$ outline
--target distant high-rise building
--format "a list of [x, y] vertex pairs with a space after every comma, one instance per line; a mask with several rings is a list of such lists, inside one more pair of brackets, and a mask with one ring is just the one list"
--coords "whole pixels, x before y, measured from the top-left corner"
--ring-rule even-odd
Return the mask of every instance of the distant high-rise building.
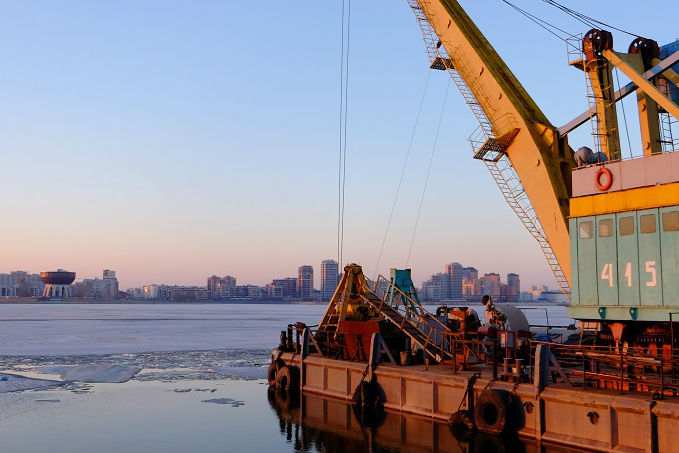
[[235, 277], [229, 276], [228, 275], [223, 278], [223, 281], [221, 291], [221, 296], [219, 297], [228, 298], [235, 296], [235, 289], [237, 285]]
[[158, 300], [183, 301], [203, 300], [209, 297], [207, 288], [194, 286], [160, 285], [158, 288]]
[[463, 268], [463, 278], [465, 278], [469, 280], [473, 280], [478, 279], [478, 271], [476, 268], [472, 267], [467, 267]]
[[207, 289], [209, 294], [209, 298], [213, 300], [230, 297], [234, 296], [233, 291], [236, 285], [236, 279], [230, 276], [220, 277], [213, 275], [207, 279]]
[[499, 295], [501, 300], [506, 301], [508, 300], [507, 295], [507, 284], [503, 283], [500, 283], [500, 291]]
[[519, 301], [520, 293], [520, 282], [519, 275], [514, 273], [508, 273], [507, 276], [507, 300], [511, 302], [515, 302]]
[[481, 290], [482, 294], [486, 295], [491, 295], [495, 298], [500, 297], [501, 293], [500, 283], [501, 285], [500, 275], [496, 273], [486, 273], [481, 279]]
[[118, 299], [119, 285], [118, 281], [116, 277], [116, 272], [112, 270], [107, 269], [103, 271], [102, 288], [103, 299]]
[[217, 299], [221, 296], [223, 281], [223, 279], [215, 275], [207, 278], [207, 286], [208, 292], [210, 299]]
[[284, 287], [283, 279], [274, 279], [271, 283], [267, 284], [265, 288], [266, 288], [267, 296], [271, 299], [279, 299], [283, 298], [283, 285]]
[[102, 279], [97, 278], [91, 279], [84, 279], [81, 281], [74, 284], [72, 290], [72, 295], [81, 298], [90, 298], [110, 300], [119, 298], [119, 285], [115, 271], [106, 269], [102, 274]]
[[450, 277], [450, 283], [445, 296], [445, 299], [458, 300], [462, 298], [462, 279], [464, 275], [464, 268], [460, 263], [454, 262], [446, 265], [446, 272]]
[[297, 279], [290, 277], [291, 278], [278, 279], [274, 279], [270, 284], [266, 285], [266, 290], [268, 297], [273, 299], [286, 298], [293, 298], [297, 297]]
[[298, 268], [297, 289], [299, 294], [298, 295], [299, 298], [304, 301], [309, 301], [313, 300], [313, 267], [309, 265], [304, 265]]
[[30, 274], [24, 271], [14, 271], [9, 274], [0, 274], [0, 297], [39, 297], [43, 294], [44, 286], [39, 274]]
[[463, 297], [467, 300], [474, 300], [481, 294], [480, 281], [478, 278], [468, 278], [464, 277], [462, 281], [462, 287]]
[[323, 260], [321, 264], [321, 294], [323, 301], [329, 301], [332, 297], [338, 285], [340, 279], [339, 268], [337, 261], [330, 259], [328, 260]]
[[431, 302], [441, 301], [449, 299], [451, 284], [451, 275], [447, 273], [438, 273], [431, 276], [429, 280], [425, 281], [423, 284], [421, 298], [426, 301]]
[[293, 298], [297, 297], [298, 290], [297, 287], [297, 278], [291, 277], [283, 279], [283, 297], [289, 298]]

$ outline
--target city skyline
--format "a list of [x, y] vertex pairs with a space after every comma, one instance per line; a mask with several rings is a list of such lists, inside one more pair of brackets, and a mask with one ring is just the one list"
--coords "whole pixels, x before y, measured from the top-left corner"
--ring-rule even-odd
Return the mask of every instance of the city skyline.
[[[239, 303], [250, 302], [304, 302], [327, 303], [331, 298], [342, 275], [336, 274], [337, 262], [330, 259], [321, 261], [321, 276], [320, 289], [314, 288], [313, 266], [307, 265], [298, 266], [298, 277], [275, 278], [263, 286], [240, 282], [233, 276], [211, 276], [206, 278], [206, 285], [183, 285], [160, 283], [149, 283], [138, 287], [121, 290], [115, 270], [103, 269], [101, 278], [87, 278], [75, 281], [76, 273], [63, 269], [32, 274], [25, 271], [17, 270], [10, 273], [0, 273], [0, 298], [35, 300], [54, 300], [107, 301], [120, 300], [135, 302], [147, 300], [177, 302], [214, 301]], [[488, 293], [496, 301], [513, 303], [531, 301], [564, 302], [564, 294], [559, 290], [551, 290], [545, 285], [529, 285], [525, 291], [521, 291], [520, 276], [514, 273], [507, 274], [505, 284], [499, 274], [490, 272], [479, 277], [479, 271], [473, 267], [465, 267], [456, 262], [445, 265], [445, 272], [434, 274], [417, 289], [421, 301], [431, 303], [480, 303], [482, 296]]]
[[[101, 280], [102, 272], [104, 277], [113, 276], [117, 282], [116, 287], [123, 291], [149, 285], [206, 287], [213, 292], [218, 292], [222, 285], [230, 286], [247, 285], [264, 287], [279, 282], [283, 285], [288, 281], [295, 280], [296, 288], [300, 288], [299, 282], [304, 280], [306, 286], [311, 282], [313, 291], [320, 291], [324, 296], [332, 294], [342, 276], [336, 261], [330, 258], [321, 261], [319, 265], [303, 264], [285, 274], [272, 276], [260, 282], [248, 281], [239, 277], [237, 271], [229, 274], [219, 274], [213, 273], [209, 276], [204, 276], [197, 281], [189, 281], [185, 280], [173, 281], [166, 279], [143, 281], [137, 285], [126, 285], [118, 270], [100, 269], [97, 274], [83, 276], [76, 270], [60, 267], [59, 270], [67, 270], [76, 273], [75, 285]], [[35, 271], [23, 269], [0, 270], [0, 276], [8, 276], [15, 273], [20, 275], [35, 276], [41, 272], [58, 270], [54, 268]], [[443, 265], [446, 274], [454, 275], [457, 271], [452, 269], [458, 265], [466, 277], [470, 269], [478, 274], [477, 268], [473, 266], [463, 266], [456, 262]], [[412, 278], [420, 292], [433, 276], [442, 275], [439, 271], [421, 279]], [[449, 296], [456, 297], [464, 294], [464, 277], [458, 275], [460, 294], [455, 293]], [[525, 287], [552, 287], [545, 282], [529, 282]], [[508, 276], [519, 276], [516, 272], [501, 273]], [[492, 270], [482, 275], [501, 275]], [[332, 278], [335, 268], [337, 271], [336, 278]], [[329, 270], [324, 273], [324, 266], [328, 266]], [[389, 272], [381, 274], [388, 278]], [[304, 268], [305, 277], [301, 277]], [[327, 294], [323, 293], [325, 287]], [[371, 279], [371, 275], [365, 274]], [[324, 275], [328, 276], [325, 280]]]

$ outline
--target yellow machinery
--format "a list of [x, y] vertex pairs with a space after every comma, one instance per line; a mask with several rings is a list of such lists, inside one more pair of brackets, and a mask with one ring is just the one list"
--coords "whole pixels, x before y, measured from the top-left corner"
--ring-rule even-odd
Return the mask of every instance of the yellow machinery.
[[[590, 321], [600, 333], [606, 332], [619, 342], [625, 325], [636, 340], [644, 336], [643, 344], [672, 342], [671, 316], [679, 317], [679, 175], [679, 156], [660, 135], [663, 129], [660, 119], [679, 118], [679, 107], [670, 94], [670, 87], [679, 84], [679, 75], [672, 69], [679, 59], [679, 50], [661, 57], [658, 45], [650, 39], [635, 38], [626, 54], [614, 51], [612, 35], [607, 31], [594, 29], [587, 32], [581, 42], [582, 57], [570, 63], [586, 73], [590, 109], [559, 129], [551, 124], [479, 30], [455, 0], [407, 0], [421, 28], [432, 69], [447, 70], [480, 123], [479, 130], [470, 138], [475, 157], [486, 164], [507, 201], [540, 244], [561, 288], [572, 300], [569, 316], [584, 321]], [[626, 161], [621, 160], [616, 102], [636, 90], [644, 157]], [[567, 142], [567, 133], [588, 120], [592, 121], [596, 155], [607, 157], [576, 168], [574, 154]], [[615, 92], [612, 69], [616, 67], [633, 81]]]
[[571, 196], [571, 170], [574, 164], [573, 155], [565, 137], [559, 137], [556, 130], [479, 30], [456, 1], [439, 0], [408, 0], [421, 28], [428, 54], [432, 62], [432, 68], [447, 70], [480, 123], [480, 127], [470, 139], [474, 148], [476, 158], [484, 161], [507, 201], [517, 214], [524, 225], [538, 241], [562, 290], [568, 294], [570, 280], [568, 230], [569, 200]]

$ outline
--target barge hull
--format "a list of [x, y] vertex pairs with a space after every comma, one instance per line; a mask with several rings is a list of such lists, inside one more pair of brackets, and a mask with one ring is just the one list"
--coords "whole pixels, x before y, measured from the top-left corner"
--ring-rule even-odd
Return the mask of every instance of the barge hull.
[[[554, 387], [547, 387], [541, 391], [531, 383], [517, 384], [501, 381], [494, 381], [491, 388], [510, 391], [520, 398], [523, 409], [519, 435], [540, 442], [551, 443], [604, 452], [640, 453], [644, 452], [667, 453], [679, 451], [679, 405], [676, 398], [654, 401], [648, 395], [638, 394], [617, 395], [602, 391]], [[466, 409], [467, 399], [465, 394], [472, 372], [452, 373], [451, 367], [443, 365], [425, 366], [402, 366], [390, 364], [381, 364], [372, 371], [385, 396], [385, 409], [418, 415], [446, 421], [459, 409]], [[300, 369], [300, 389], [302, 393], [314, 394], [350, 401], [367, 368], [366, 363], [331, 359], [315, 355], [306, 356], [302, 361], [301, 355], [287, 352], [279, 354], [276, 350], [273, 354], [288, 364]], [[491, 384], [489, 377], [483, 375], [472, 384], [475, 397]]]

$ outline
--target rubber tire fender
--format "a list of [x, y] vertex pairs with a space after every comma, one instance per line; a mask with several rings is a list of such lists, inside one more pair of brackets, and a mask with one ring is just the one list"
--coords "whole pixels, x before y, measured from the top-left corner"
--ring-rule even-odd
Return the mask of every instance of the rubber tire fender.
[[279, 369], [276, 375], [276, 388], [280, 390], [288, 392], [292, 390], [296, 390], [299, 389], [299, 374], [297, 368], [291, 365], [287, 365]]
[[478, 430], [484, 433], [496, 435], [500, 435], [512, 433], [516, 431], [514, 423], [515, 414], [513, 414], [513, 403], [511, 395], [508, 391], [496, 389], [486, 389], [478, 396], [474, 402], [474, 421]]
[[276, 363], [272, 362], [269, 366], [267, 371], [267, 375], [268, 385], [271, 387], [276, 388], [277, 368]]
[[376, 381], [369, 382], [363, 379], [356, 388], [352, 397], [352, 404], [359, 406], [368, 410], [377, 410], [381, 409], [383, 402]]
[[456, 429], [463, 428], [469, 431], [474, 431], [475, 427], [472, 413], [471, 415], [469, 410], [461, 410], [452, 414], [448, 421], [448, 426], [452, 429]]

